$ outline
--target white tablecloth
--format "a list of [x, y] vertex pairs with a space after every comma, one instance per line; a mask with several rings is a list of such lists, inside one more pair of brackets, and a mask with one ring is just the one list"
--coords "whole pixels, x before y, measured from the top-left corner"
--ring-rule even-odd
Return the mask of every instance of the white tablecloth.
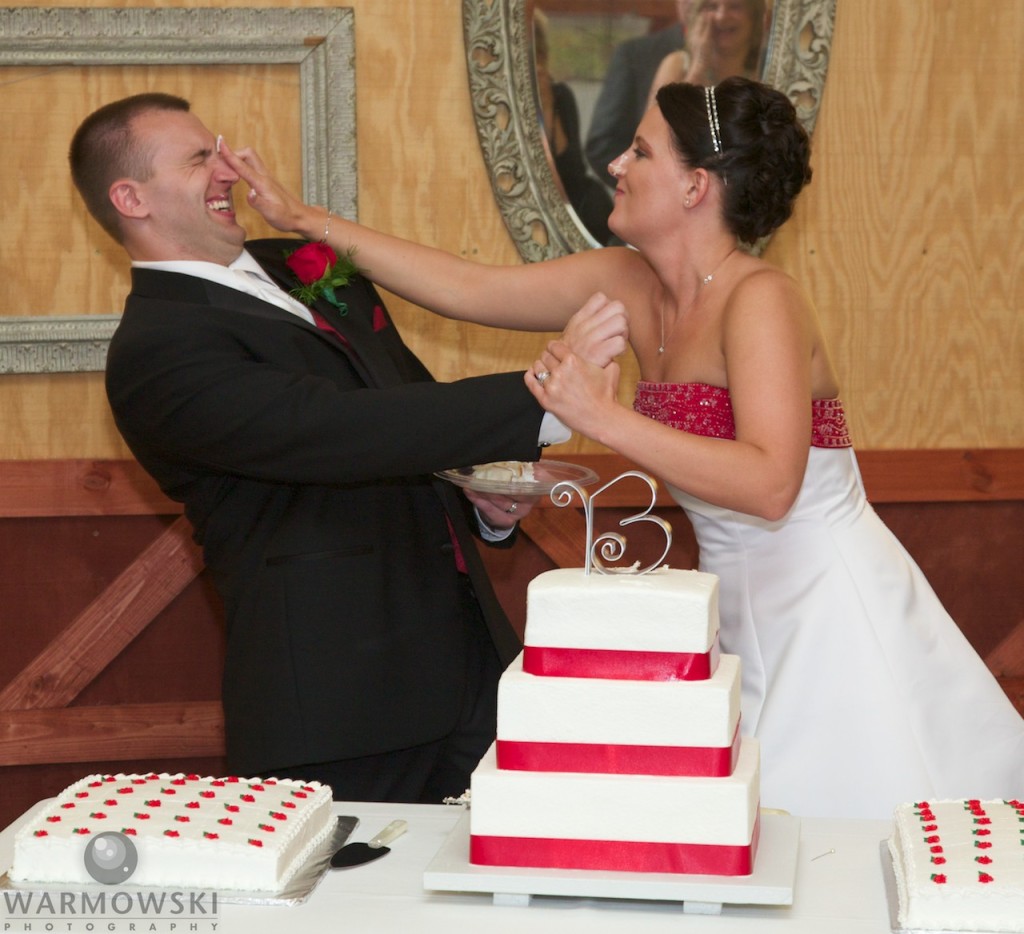
[[[526, 906], [495, 905], [489, 895], [428, 892], [423, 890], [423, 873], [461, 815], [461, 807], [364, 803], [337, 803], [336, 813], [357, 815], [361, 822], [350, 840], [367, 840], [395, 817], [408, 820], [408, 832], [392, 844], [390, 853], [374, 862], [347, 870], [329, 872], [306, 902], [295, 907], [219, 905], [216, 921], [171, 925], [165, 919], [151, 929], [163, 932], [191, 931], [206, 934], [279, 934], [283, 932], [350, 934], [399, 932], [405, 934], [453, 934], [457, 932], [582, 934], [668, 932], [683, 934], [883, 934], [890, 929], [879, 844], [890, 832], [888, 821], [807, 819], [802, 821], [793, 906], [781, 907], [725, 906], [721, 915], [707, 916], [684, 914], [680, 903], [539, 896]], [[11, 918], [0, 897], [0, 931], [46, 931], [42, 918], [31, 923]], [[9, 868], [13, 851], [13, 834], [20, 821], [0, 833], [0, 872]], [[95, 921], [91, 931], [130, 932], [129, 921]], [[85, 920], [58, 920], [50, 930], [88, 931]]]

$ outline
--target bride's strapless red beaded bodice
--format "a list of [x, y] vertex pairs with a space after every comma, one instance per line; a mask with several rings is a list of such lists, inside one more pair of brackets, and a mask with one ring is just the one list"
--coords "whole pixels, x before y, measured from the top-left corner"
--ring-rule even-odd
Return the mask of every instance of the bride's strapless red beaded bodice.
[[[676, 429], [703, 436], [731, 440], [735, 439], [735, 425], [730, 396], [727, 389], [703, 383], [660, 383], [640, 380], [637, 386], [634, 408], [637, 412]], [[836, 448], [851, 447], [851, 442], [841, 401], [837, 399], [812, 400], [812, 432], [811, 447]]]

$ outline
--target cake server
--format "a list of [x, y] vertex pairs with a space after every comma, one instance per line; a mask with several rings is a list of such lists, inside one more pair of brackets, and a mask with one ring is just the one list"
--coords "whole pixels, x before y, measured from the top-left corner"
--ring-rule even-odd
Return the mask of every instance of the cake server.
[[337, 851], [331, 859], [331, 868], [346, 868], [363, 864], [381, 857], [391, 851], [386, 845], [396, 839], [407, 830], [407, 824], [406, 820], [395, 820], [390, 823], [372, 839], [366, 842], [356, 842], [347, 844]]

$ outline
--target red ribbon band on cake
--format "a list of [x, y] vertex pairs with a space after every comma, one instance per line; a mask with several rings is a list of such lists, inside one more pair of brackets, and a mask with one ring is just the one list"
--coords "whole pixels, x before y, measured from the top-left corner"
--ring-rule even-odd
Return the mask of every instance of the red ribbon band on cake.
[[704, 874], [732, 876], [752, 874], [761, 821], [757, 816], [750, 845], [724, 845], [513, 837], [470, 835], [470, 864], [531, 868], [600, 870], [633, 872]]
[[729, 747], [679, 747], [644, 745], [531, 742], [497, 739], [497, 768], [524, 771], [722, 777], [731, 775], [735, 769], [740, 747], [739, 723]]
[[717, 668], [720, 651], [717, 638], [708, 651], [703, 653], [688, 653], [570, 648], [525, 645], [523, 657], [523, 671], [533, 675], [551, 677], [573, 677], [621, 680], [669, 681], [684, 680], [689, 681], [706, 680], [712, 676]]

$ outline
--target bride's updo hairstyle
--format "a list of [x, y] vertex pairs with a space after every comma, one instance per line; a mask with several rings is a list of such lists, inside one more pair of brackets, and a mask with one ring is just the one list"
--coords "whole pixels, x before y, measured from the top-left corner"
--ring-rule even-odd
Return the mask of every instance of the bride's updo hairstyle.
[[809, 137], [797, 119], [795, 108], [785, 94], [748, 78], [728, 77], [712, 89], [685, 83], [668, 84], [657, 92], [656, 101], [671, 130], [674, 146], [684, 163], [691, 168], [705, 168], [723, 180], [723, 219], [740, 241], [751, 243], [773, 232], [790, 217], [796, 197], [811, 178]]

